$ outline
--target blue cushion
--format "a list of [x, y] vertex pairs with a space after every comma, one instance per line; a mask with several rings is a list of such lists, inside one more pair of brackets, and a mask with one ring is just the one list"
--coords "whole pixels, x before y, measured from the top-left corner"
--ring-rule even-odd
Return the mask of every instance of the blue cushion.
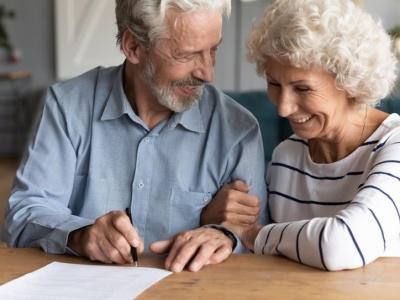
[[388, 113], [396, 113], [400, 115], [400, 96], [398, 97], [392, 96], [394, 97], [389, 97], [382, 100], [380, 102], [379, 106], [376, 107], [376, 108]]

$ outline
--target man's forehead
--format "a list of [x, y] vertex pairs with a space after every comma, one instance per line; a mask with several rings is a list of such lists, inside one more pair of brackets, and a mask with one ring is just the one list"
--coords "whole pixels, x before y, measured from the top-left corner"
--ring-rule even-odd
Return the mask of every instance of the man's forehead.
[[222, 36], [222, 14], [219, 12], [211, 12], [204, 10], [197, 11], [190, 13], [181, 13], [174, 10], [170, 10], [167, 20], [167, 24], [170, 36], [169, 39], [179, 43], [179, 45], [191, 44], [193, 42], [197, 42], [200, 40], [206, 40], [211, 41], [212, 39], [213, 46], [217, 46], [221, 42]]
[[218, 22], [218, 26], [222, 27], [222, 16], [221, 12], [217, 11], [210, 11], [205, 9], [201, 9], [190, 12], [186, 12], [180, 11], [176, 9], [169, 9], [166, 14], [166, 25], [170, 32], [175, 34], [187, 30], [188, 33], [192, 32], [195, 27], [202, 26], [215, 25], [217, 19]]

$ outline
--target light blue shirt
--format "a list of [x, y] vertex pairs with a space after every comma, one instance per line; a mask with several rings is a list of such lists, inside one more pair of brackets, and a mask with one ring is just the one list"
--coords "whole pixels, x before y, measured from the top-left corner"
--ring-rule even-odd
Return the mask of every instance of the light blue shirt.
[[249, 112], [212, 85], [205, 85], [202, 99], [198, 105], [183, 113], [177, 113], [150, 130], [132, 109], [124, 93], [122, 85], [123, 66], [108, 68], [99, 67], [71, 80], [53, 85], [47, 93], [44, 109], [25, 156], [20, 165], [8, 204], [1, 237], [12, 247], [41, 247], [44, 251], [52, 253], [65, 253], [68, 235], [71, 231], [92, 224], [95, 219], [113, 210], [123, 210], [127, 207], [131, 207], [133, 223], [144, 240], [146, 250], [151, 242], [168, 238], [180, 232], [200, 227], [200, 212], [224, 184], [240, 179], [253, 186], [251, 193], [260, 198], [262, 215], [258, 223], [266, 224], [266, 191], [262, 139], [257, 121]]

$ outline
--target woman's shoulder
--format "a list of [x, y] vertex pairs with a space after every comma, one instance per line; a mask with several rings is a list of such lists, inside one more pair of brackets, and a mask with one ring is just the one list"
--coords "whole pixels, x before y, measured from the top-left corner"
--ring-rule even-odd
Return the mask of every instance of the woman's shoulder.
[[397, 113], [393, 113], [386, 116], [378, 127], [371, 136], [371, 138], [378, 139], [387, 139], [389, 135], [390, 136], [396, 136], [400, 138], [400, 117]]
[[369, 146], [373, 151], [384, 148], [387, 146], [394, 144], [400, 144], [400, 117], [397, 113], [393, 113], [386, 116], [376, 129], [370, 135], [368, 139], [364, 142], [363, 146]]
[[392, 113], [388, 115], [387, 115], [385, 119], [382, 121], [381, 125], [385, 127], [385, 128], [392, 129], [392, 128], [400, 130], [400, 115], [396, 113]]

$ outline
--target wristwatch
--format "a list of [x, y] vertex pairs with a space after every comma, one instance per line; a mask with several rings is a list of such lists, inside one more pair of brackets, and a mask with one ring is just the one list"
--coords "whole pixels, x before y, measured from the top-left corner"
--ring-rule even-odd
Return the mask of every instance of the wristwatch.
[[237, 239], [235, 235], [229, 230], [222, 226], [216, 225], [206, 225], [205, 227], [216, 229], [222, 232], [223, 233], [232, 240], [233, 244], [232, 246], [232, 250], [234, 250], [237, 245]]

